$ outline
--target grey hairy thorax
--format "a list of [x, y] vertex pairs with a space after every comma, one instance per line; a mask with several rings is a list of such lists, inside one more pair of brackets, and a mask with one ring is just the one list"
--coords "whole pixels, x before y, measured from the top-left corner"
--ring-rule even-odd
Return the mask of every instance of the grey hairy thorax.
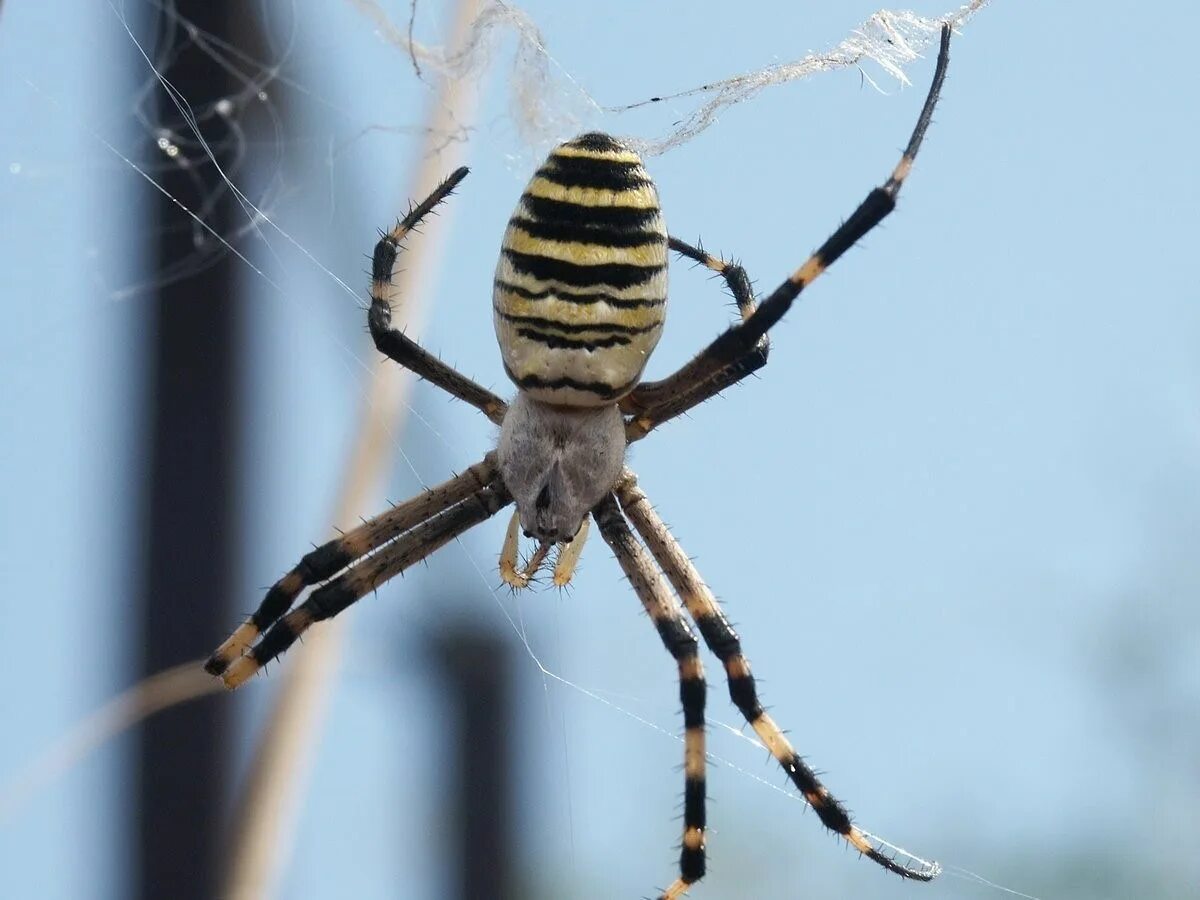
[[545, 542], [567, 542], [577, 533], [585, 515], [612, 489], [623, 468], [626, 444], [623, 419], [617, 406], [563, 408], [550, 406], [519, 392], [503, 419], [498, 449], [500, 475], [515, 501], [524, 533]]

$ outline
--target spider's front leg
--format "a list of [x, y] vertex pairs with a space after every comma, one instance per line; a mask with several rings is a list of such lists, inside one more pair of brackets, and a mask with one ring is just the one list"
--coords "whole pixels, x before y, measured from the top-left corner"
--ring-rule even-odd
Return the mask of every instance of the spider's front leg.
[[[529, 586], [554, 545], [548, 542], [541, 542], [523, 566], [519, 564], [520, 515], [518, 511], [514, 510], [507, 529], [499, 561], [499, 568], [502, 580], [513, 589], [523, 589]], [[555, 587], [565, 588], [571, 581], [586, 542], [590, 519], [585, 517], [574, 537], [568, 542], [557, 543], [558, 554], [553, 567], [552, 578]]]
[[451, 394], [477, 408], [495, 424], [501, 424], [507, 405], [502, 399], [422, 348], [418, 343], [392, 327], [391, 295], [393, 291], [392, 276], [402, 242], [438, 204], [448, 197], [468, 173], [467, 167], [460, 167], [424, 200], [418, 204], [378, 241], [373, 256], [368, 324], [377, 349], [388, 357]]
[[[228, 686], [235, 687], [249, 673], [282, 650], [270, 651], [254, 644], [276, 625], [306, 588], [328, 581], [380, 549], [385, 554], [451, 509], [474, 497], [478, 498], [499, 482], [495, 454], [491, 453], [459, 475], [406, 501], [350, 530], [306, 554], [295, 567], [273, 585], [257, 609], [212, 655], [205, 664], [205, 671], [223, 678]], [[256, 664], [239, 677], [231, 676], [228, 670], [247, 656], [255, 657]], [[431, 553], [437, 547], [429, 546], [425, 553]]]
[[626, 410], [635, 414], [627, 429], [631, 440], [636, 440], [660, 423], [689, 410], [715, 393], [712, 386], [721, 384], [723, 378], [755, 349], [771, 328], [781, 320], [801, 293], [848, 250], [892, 212], [901, 188], [911, 171], [938, 101], [948, 65], [951, 30], [948, 24], [943, 27], [934, 77], [917, 122], [900, 160], [885, 183], [871, 191], [855, 210], [803, 264], [740, 323], [730, 327], [690, 361], [666, 379], [642, 387], [645, 407]]

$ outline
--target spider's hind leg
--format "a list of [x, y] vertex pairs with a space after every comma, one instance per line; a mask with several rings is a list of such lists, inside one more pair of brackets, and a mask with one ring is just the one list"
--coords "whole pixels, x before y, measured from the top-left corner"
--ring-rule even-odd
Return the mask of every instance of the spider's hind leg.
[[266, 664], [281, 655], [314, 623], [334, 617], [364, 596], [457, 537], [470, 528], [488, 519], [512, 500], [502, 484], [495, 480], [454, 504], [442, 507], [374, 554], [361, 558], [335, 578], [325, 583], [294, 609], [281, 617], [268, 629], [255, 647], [231, 663], [221, 675], [226, 687], [234, 689], [250, 678]]
[[691, 561], [637, 485], [636, 476], [629, 469], [614, 490], [622, 510], [679, 596], [707, 646], [721, 662], [725, 670], [731, 700], [825, 826], [842, 837], [855, 849], [886, 869], [909, 879], [929, 882], [941, 872], [940, 864], [905, 853], [903, 862], [891, 854], [904, 853], [865, 831], [853, 822], [846, 808], [825, 786], [814, 771], [797, 752], [782, 730], [766, 712], [758, 697], [755, 679], [739, 638], [714, 596]]
[[600, 533], [613, 552], [656, 629], [665, 648], [676, 661], [679, 680], [679, 697], [684, 716], [684, 791], [683, 828], [678, 877], [658, 896], [658, 900], [678, 900], [698, 881], [704, 877], [706, 870], [706, 739], [705, 708], [707, 687], [702, 663], [698, 654], [698, 640], [688, 624], [678, 601], [644, 545], [633, 533], [615, 498], [610, 493], [593, 511]]

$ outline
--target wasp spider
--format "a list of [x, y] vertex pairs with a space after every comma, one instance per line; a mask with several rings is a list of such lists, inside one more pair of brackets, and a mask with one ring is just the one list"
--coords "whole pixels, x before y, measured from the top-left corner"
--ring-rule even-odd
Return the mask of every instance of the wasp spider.
[[[286, 650], [312, 623], [335, 616], [369, 592], [511, 503], [516, 506], [500, 555], [501, 576], [514, 587], [524, 587], [557, 544], [554, 582], [567, 584], [583, 545], [590, 512], [677, 665], [684, 719], [685, 798], [680, 873], [659, 899], [680, 898], [705, 873], [705, 679], [693, 626], [724, 668], [732, 701], [826, 826], [880, 866], [907, 878], [928, 881], [940, 872], [936, 863], [901, 864], [879, 840], [858, 828], [762, 707], [738, 636], [689, 558], [666, 528], [624, 462], [626, 446], [766, 364], [769, 331], [806, 287], [891, 211], [930, 122], [947, 68], [950, 29], [942, 33], [935, 75], [911, 139], [894, 171], [802, 266], [759, 304], [744, 271], [667, 234], [653, 184], [637, 155], [606, 134], [587, 133], [557, 147], [532, 177], [505, 232], [494, 282], [494, 322], [506, 372], [518, 388], [511, 404], [459, 373], [392, 328], [388, 292], [401, 241], [468, 173], [461, 167], [379, 241], [374, 253], [369, 328], [380, 352], [481, 411], [501, 428], [498, 447], [466, 471], [306, 554], [268, 593], [257, 610], [210, 658], [205, 668], [233, 689]], [[641, 382], [642, 371], [660, 336], [665, 313], [668, 249], [720, 273], [736, 300], [741, 318], [674, 374], [660, 381]], [[526, 565], [518, 565], [519, 530], [538, 543]], [[312, 585], [321, 585], [293, 609], [298, 594]]]

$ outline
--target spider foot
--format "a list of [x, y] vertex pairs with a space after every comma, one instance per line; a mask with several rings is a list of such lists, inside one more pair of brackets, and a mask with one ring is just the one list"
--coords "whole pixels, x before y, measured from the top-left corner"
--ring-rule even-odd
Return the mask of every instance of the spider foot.
[[573, 576], [584, 547], [589, 530], [590, 516], [585, 516], [578, 531], [571, 541], [558, 544], [558, 553], [553, 572], [553, 582], [556, 587], [563, 588], [569, 584]]
[[674, 900], [686, 896], [688, 890], [692, 887], [692, 883], [679, 878], [674, 881], [671, 885], [658, 896], [657, 900]]
[[217, 648], [204, 665], [205, 671], [212, 675], [223, 676], [231, 663], [242, 657], [259, 636], [259, 629], [248, 621], [237, 628], [231, 636]]
[[499, 561], [499, 569], [502, 580], [513, 589], [523, 589], [529, 586], [534, 576], [545, 560], [553, 544], [546, 542], [542, 542], [523, 566], [518, 566], [519, 536], [520, 521], [518, 512], [514, 511], [507, 529]]

